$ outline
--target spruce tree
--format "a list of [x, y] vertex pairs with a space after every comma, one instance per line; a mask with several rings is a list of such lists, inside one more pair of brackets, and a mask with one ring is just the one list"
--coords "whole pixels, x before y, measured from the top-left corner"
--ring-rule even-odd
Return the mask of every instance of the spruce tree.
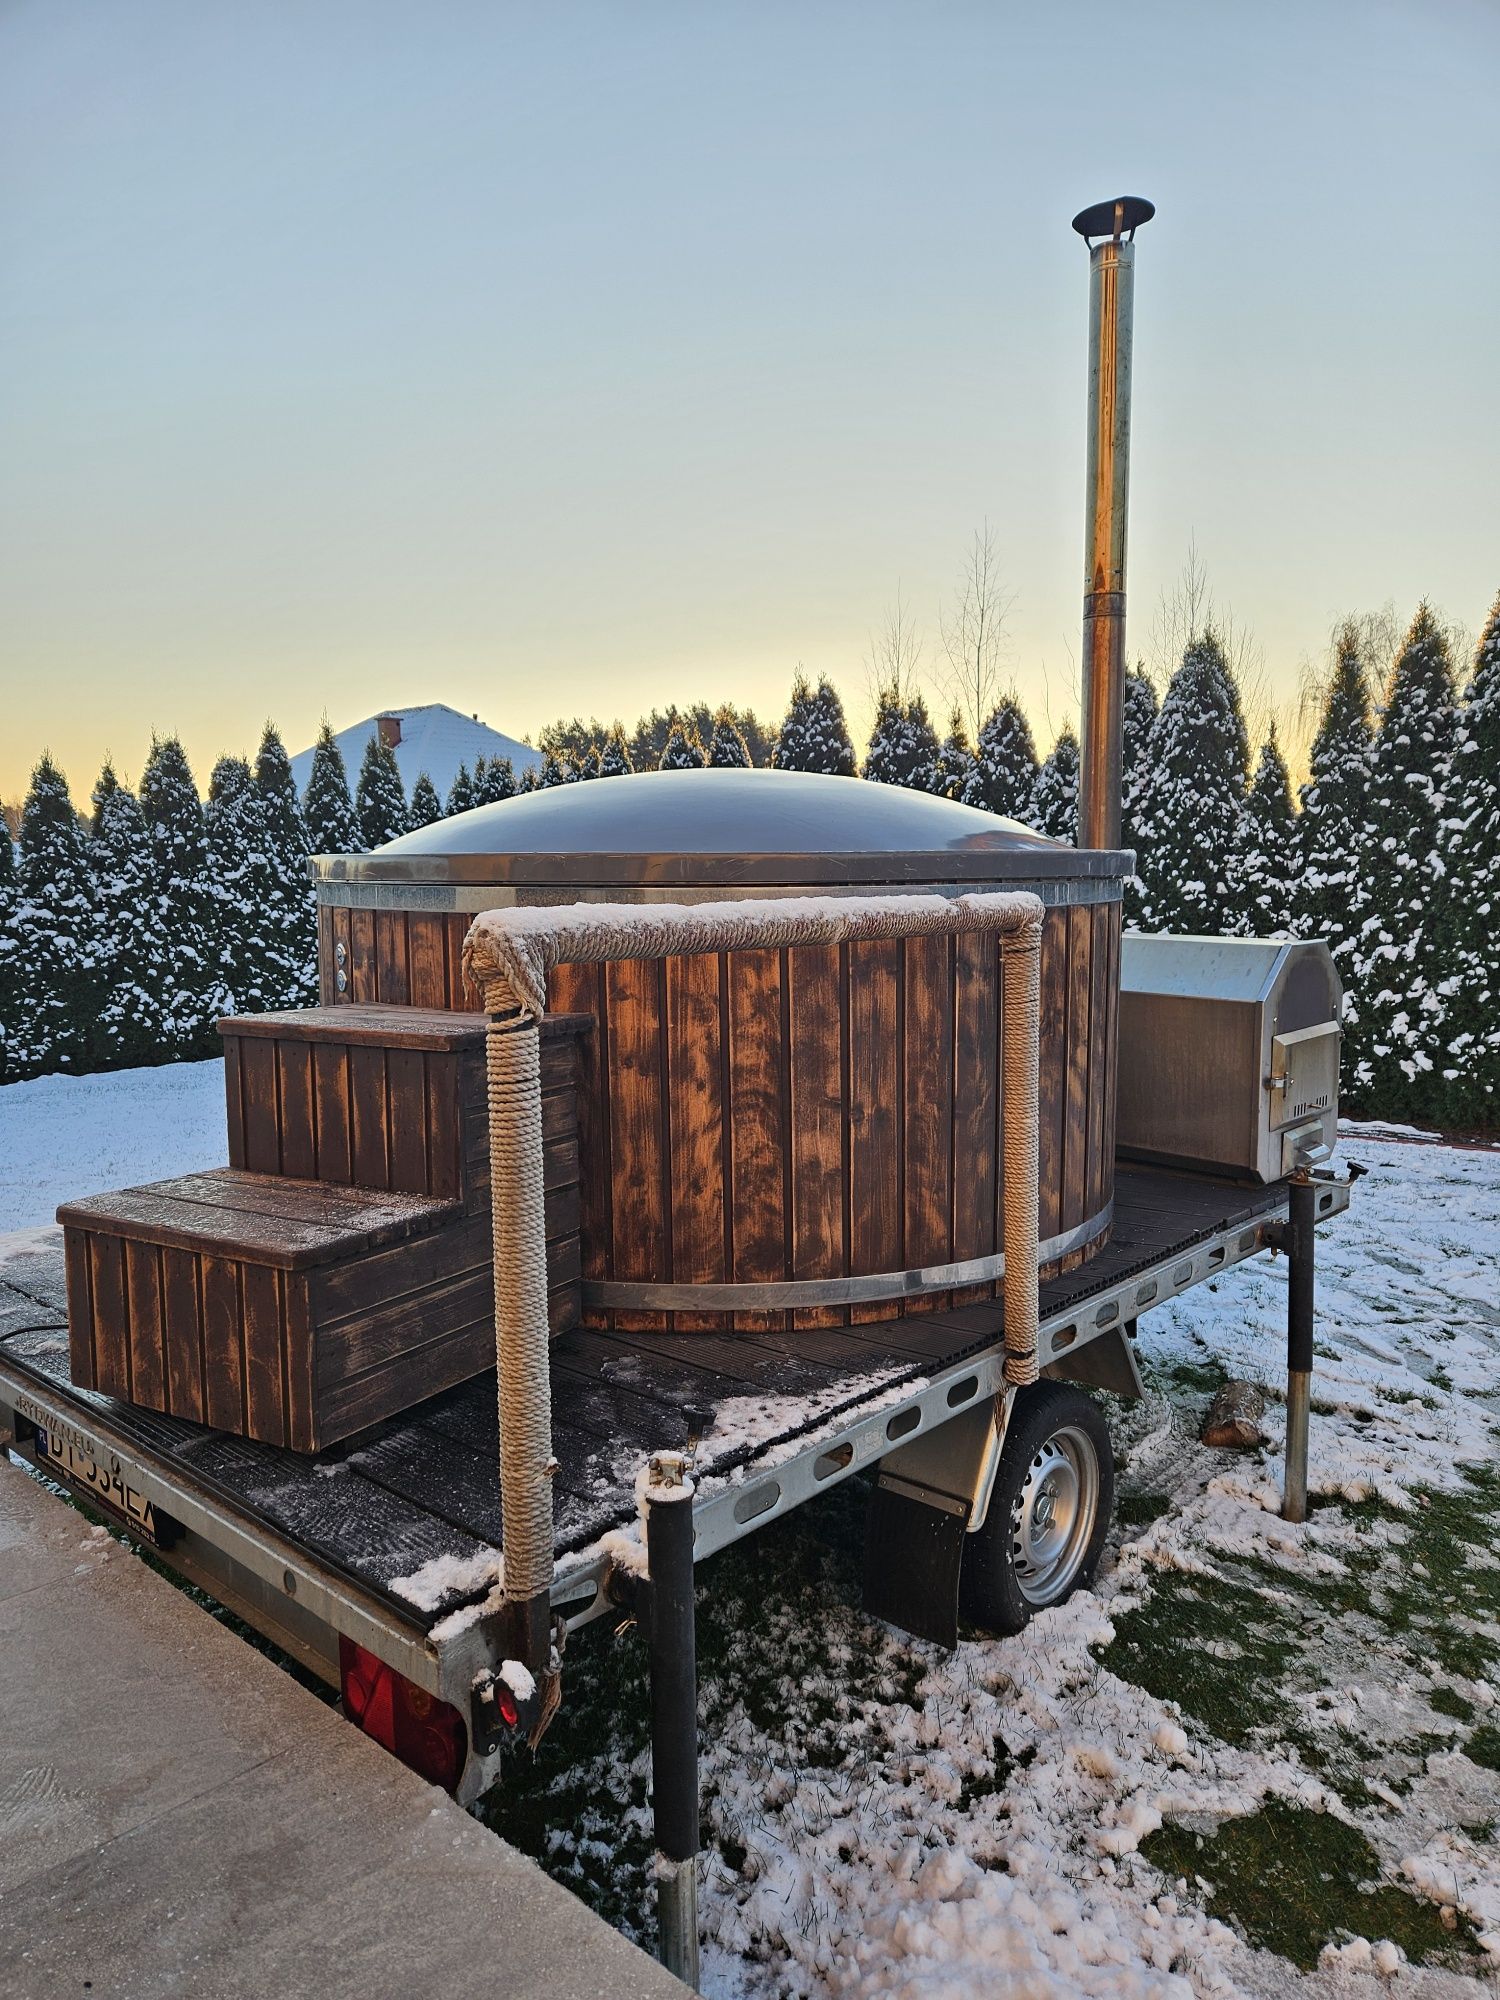
[[715, 716], [706, 761], [708, 768], [748, 768], [751, 764], [751, 757], [734, 710], [729, 707], [722, 707]]
[[491, 759], [477, 759], [474, 776], [475, 804], [497, 803], [513, 796], [517, 788], [513, 764], [511, 758], [497, 755]]
[[548, 747], [544, 752], [541, 771], [536, 781], [540, 788], [549, 788], [578, 781], [579, 773], [575, 755], [567, 748]]
[[577, 754], [576, 766], [578, 778], [583, 782], [596, 779], [603, 775], [601, 755], [597, 744], [591, 742]]
[[365, 848], [374, 849], [406, 832], [410, 822], [404, 788], [392, 747], [383, 741], [377, 727], [366, 744], [356, 791], [355, 804], [361, 839]]
[[1248, 740], [1237, 691], [1220, 643], [1210, 630], [1191, 641], [1170, 684], [1150, 737], [1150, 769], [1138, 800], [1136, 825], [1145, 855], [1137, 870], [1143, 886], [1142, 922], [1154, 930], [1222, 935], [1238, 928], [1244, 905], [1243, 874], [1244, 811], [1249, 759]]
[[1038, 761], [1032, 731], [1017, 697], [1012, 693], [1004, 696], [980, 728], [969, 778], [963, 796], [966, 803], [1021, 821], [1029, 810], [1037, 779]]
[[1151, 735], [1159, 710], [1155, 689], [1146, 673], [1139, 667], [1127, 673], [1124, 688], [1122, 746], [1122, 846], [1136, 854], [1135, 872], [1124, 884], [1124, 920], [1129, 927], [1140, 923], [1144, 903], [1143, 872], [1146, 866], [1145, 842], [1140, 822], [1140, 808], [1151, 767]]
[[1242, 927], [1247, 935], [1264, 937], [1289, 933], [1292, 926], [1292, 903], [1298, 866], [1297, 828], [1288, 771], [1277, 741], [1273, 723], [1246, 797], [1242, 889]]
[[537, 767], [529, 763], [524, 768], [518, 781], [518, 792], [523, 794], [533, 792], [540, 788], [540, 779]]
[[1293, 898], [1293, 927], [1299, 937], [1327, 942], [1345, 987], [1342, 1089], [1355, 1100], [1368, 1091], [1370, 1076], [1366, 1029], [1357, 986], [1356, 950], [1369, 906], [1367, 822], [1372, 744], [1369, 687], [1356, 627], [1350, 621], [1335, 639], [1335, 662], [1310, 755], [1310, 780], [1301, 788], [1298, 827], [1298, 865]]
[[662, 753], [659, 769], [664, 771], [704, 768], [704, 756], [696, 737], [690, 737], [681, 724], [673, 725]]
[[609, 777], [632, 774], [633, 768], [630, 752], [625, 739], [622, 727], [616, 723], [603, 743], [600, 755], [600, 777]]
[[471, 810], [479, 803], [471, 774], [466, 763], [461, 762], [449, 789], [445, 807], [445, 816], [450, 817]]
[[1441, 1052], [1443, 1012], [1437, 914], [1444, 789], [1454, 745], [1455, 713], [1453, 674], [1446, 638], [1425, 601], [1419, 608], [1396, 661], [1387, 700], [1372, 749], [1370, 788], [1363, 856], [1370, 887], [1370, 906], [1355, 949], [1356, 979], [1367, 1038], [1372, 1106], [1383, 1116], [1430, 1118], [1441, 1114], [1443, 1081], [1433, 1057]]
[[1048, 755], [1040, 765], [1026, 820], [1030, 827], [1053, 838], [1072, 844], [1076, 841], [1079, 776], [1079, 743], [1071, 725], [1065, 724]]
[[879, 691], [877, 708], [863, 773], [871, 781], [899, 785], [918, 791], [936, 791], [938, 783], [939, 744], [924, 700], [919, 694], [905, 700], [893, 684]]
[[119, 782], [111, 762], [107, 759], [93, 793], [90, 851], [97, 926], [95, 952], [100, 994], [91, 1051], [92, 1065], [103, 1069], [161, 1061], [163, 1036], [161, 999], [171, 979], [162, 941], [148, 915], [154, 906], [155, 863], [150, 833], [136, 796]]
[[974, 755], [968, 741], [966, 728], [961, 713], [955, 708], [950, 715], [949, 732], [939, 748], [934, 789], [937, 795], [959, 801], [967, 789], [974, 766]]
[[778, 735], [772, 761], [775, 768], [854, 777], [857, 765], [841, 701], [829, 678], [823, 676], [813, 691], [805, 674], [799, 671], [795, 680], [789, 707]]
[[411, 830], [416, 830], [434, 823], [444, 817], [443, 806], [428, 772], [422, 771], [418, 775], [412, 791], [409, 813]]
[[310, 841], [285, 748], [273, 724], [266, 722], [254, 767], [254, 781], [267, 843], [268, 871], [267, 901], [259, 923], [260, 988], [268, 1008], [293, 1008], [311, 1004], [317, 997], [316, 939], [316, 896], [308, 865]]
[[263, 942], [264, 913], [273, 903], [279, 886], [264, 804], [247, 762], [237, 757], [222, 757], [213, 768], [204, 815], [216, 961], [221, 989], [218, 1012], [253, 1014], [283, 1004]]
[[1478, 646], [1459, 721], [1451, 766], [1442, 847], [1445, 875], [1440, 946], [1447, 1019], [1442, 1069], [1446, 1121], [1461, 1128], [1494, 1128], [1500, 1121], [1500, 599], [1498, 595]]
[[302, 806], [312, 853], [332, 855], [363, 852], [358, 820], [350, 793], [345, 764], [326, 715], [321, 725]]
[[150, 919], [161, 947], [165, 978], [160, 998], [163, 1059], [214, 1053], [218, 1044], [213, 1025], [224, 1004], [213, 934], [214, 926], [203, 810], [188, 761], [178, 738], [154, 739], [141, 778], [140, 804], [151, 840], [153, 871]]
[[19, 958], [16, 1002], [20, 1022], [14, 1064], [20, 1076], [88, 1068], [101, 992], [96, 961], [97, 917], [88, 840], [72, 804], [65, 777], [46, 753], [34, 770], [20, 825], [19, 885], [15, 908], [15, 931]]
[[14, 1080], [19, 1072], [20, 991], [19, 940], [17, 922], [19, 891], [15, 850], [8, 821], [0, 813], [0, 1083]]

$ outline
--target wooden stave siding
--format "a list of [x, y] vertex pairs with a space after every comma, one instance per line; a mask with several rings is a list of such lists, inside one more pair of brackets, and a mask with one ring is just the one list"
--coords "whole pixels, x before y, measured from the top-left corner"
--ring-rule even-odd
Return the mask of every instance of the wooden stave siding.
[[[991, 1254], [999, 1243], [999, 973], [977, 940], [933, 938], [556, 969], [549, 997], [554, 1010], [593, 1015], [596, 1030], [580, 1046], [579, 1106], [584, 1279], [693, 1282], [815, 1277], [900, 1269]], [[1040, 1234], [1045, 1239], [1088, 1222], [1112, 1197], [1121, 904], [1103, 901], [1047, 908], [1042, 953]], [[325, 907], [320, 913], [327, 999], [338, 938], [345, 939], [347, 987], [331, 1001], [379, 1001], [469, 1011], [478, 1003], [459, 970], [469, 914]], [[635, 1331], [794, 1328], [858, 1323], [992, 1298], [994, 1283], [897, 1302], [772, 1312], [586, 1311], [586, 1323]], [[836, 1049], [814, 1030], [836, 1001], [840, 1028]], [[736, 1204], [733, 1188], [752, 1161], [758, 1193]], [[1107, 1232], [1055, 1268], [1076, 1269], [1105, 1239]]]

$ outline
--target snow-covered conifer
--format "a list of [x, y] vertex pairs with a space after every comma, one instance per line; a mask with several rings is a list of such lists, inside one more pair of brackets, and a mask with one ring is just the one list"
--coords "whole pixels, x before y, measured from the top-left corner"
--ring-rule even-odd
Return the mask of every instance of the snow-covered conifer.
[[544, 750], [542, 768], [536, 783], [543, 789], [578, 781], [579, 771], [575, 757], [566, 747], [549, 747]]
[[1373, 745], [1363, 858], [1371, 898], [1355, 949], [1356, 982], [1373, 1098], [1385, 1116], [1433, 1117], [1441, 1113], [1443, 1082], [1433, 1053], [1441, 1054], [1444, 1007], [1437, 941], [1442, 859], [1439, 849], [1447, 778], [1456, 722], [1452, 667], [1446, 637], [1426, 602], [1418, 610], [1394, 667], [1387, 699]]
[[245, 760], [224, 756], [213, 767], [204, 814], [216, 965], [222, 991], [215, 1007], [219, 1013], [254, 1013], [284, 1004], [278, 971], [264, 949], [264, 913], [274, 902], [279, 884], [263, 800]]
[[89, 1064], [99, 1000], [96, 948], [96, 910], [88, 839], [74, 809], [64, 776], [46, 753], [36, 767], [22, 811], [19, 845], [19, 884], [14, 921], [19, 960], [16, 998], [19, 1026], [13, 1063], [20, 1076], [83, 1069]]
[[19, 890], [15, 851], [8, 820], [0, 814], [0, 1083], [13, 1080], [18, 1073], [20, 1013], [19, 975], [19, 942], [16, 919]]
[[748, 768], [751, 763], [751, 757], [735, 713], [731, 708], [725, 707], [716, 712], [706, 758], [708, 768]]
[[1030, 807], [1037, 779], [1038, 761], [1032, 731], [1016, 694], [1005, 695], [980, 727], [968, 783], [963, 795], [964, 802], [1013, 819], [1023, 820]]
[[444, 816], [443, 805], [428, 773], [423, 771], [418, 774], [412, 790], [409, 812], [410, 828], [414, 830], [433, 824]]
[[478, 802], [472, 777], [467, 765], [461, 762], [450, 786], [445, 806], [445, 816], [449, 817], [471, 810]]
[[517, 791], [522, 794], [529, 793], [540, 788], [540, 779], [537, 767], [528, 763], [523, 769], [518, 780]]
[[1250, 750], [1237, 689], [1219, 641], [1210, 630], [1191, 640], [1171, 681], [1150, 738], [1150, 768], [1137, 803], [1136, 825], [1144, 853], [1137, 872], [1143, 885], [1142, 922], [1150, 929], [1189, 933], [1227, 934], [1238, 927], [1243, 907], [1244, 808]]
[[97, 926], [95, 948], [99, 993], [91, 1051], [93, 1067], [131, 1066], [160, 1061], [162, 1053], [161, 997], [170, 979], [161, 940], [150, 920], [154, 894], [155, 868], [150, 833], [135, 795], [119, 782], [111, 762], [107, 759], [93, 793], [90, 852]]
[[601, 754], [597, 742], [590, 741], [577, 753], [576, 764], [578, 777], [582, 781], [597, 779], [603, 775]]
[[491, 758], [477, 760], [474, 775], [475, 804], [497, 803], [515, 795], [517, 787], [512, 760], [508, 757], [497, 755]]
[[690, 737], [681, 723], [673, 723], [661, 757], [659, 768], [664, 771], [704, 768], [703, 753], [696, 737]]
[[1498, 595], [1479, 643], [1460, 715], [1450, 773], [1442, 845], [1446, 875], [1441, 938], [1442, 986], [1447, 1008], [1442, 1061], [1446, 1121], [1463, 1128], [1494, 1127], [1500, 1120], [1500, 599]]
[[794, 683], [788, 710], [778, 734], [772, 761], [775, 768], [849, 776], [856, 775], [856, 761], [841, 700], [828, 677], [821, 677], [816, 689], [812, 689], [805, 674], [799, 671]]
[[882, 688], [877, 699], [877, 709], [864, 767], [864, 776], [871, 781], [900, 785], [920, 792], [937, 790], [939, 745], [924, 699], [919, 695], [905, 700], [895, 686]]
[[617, 722], [605, 739], [600, 752], [600, 777], [609, 777], [632, 774], [633, 768], [630, 753], [622, 727]]
[[1150, 771], [1150, 738], [1159, 710], [1155, 688], [1144, 670], [1138, 667], [1127, 673], [1124, 687], [1122, 745], [1122, 846], [1136, 853], [1136, 873], [1125, 883], [1124, 916], [1127, 926], [1140, 924], [1144, 897], [1141, 873], [1146, 863], [1144, 838], [1139, 822], [1140, 805]]
[[308, 867], [310, 842], [285, 748], [273, 724], [266, 722], [254, 767], [254, 782], [262, 813], [269, 862], [268, 901], [259, 922], [260, 984], [267, 1008], [290, 1008], [310, 1004], [316, 997], [316, 898]]
[[1066, 723], [1039, 768], [1028, 811], [1024, 816], [1026, 823], [1037, 831], [1069, 843], [1076, 843], [1079, 776], [1079, 743], [1071, 725]]
[[178, 738], [154, 739], [142, 774], [139, 798], [152, 846], [153, 876], [150, 921], [160, 945], [165, 979], [160, 998], [163, 1057], [168, 1058], [215, 1053], [219, 1044], [213, 1025], [223, 1005], [213, 937], [213, 914], [203, 810], [187, 757]]
[[330, 855], [363, 852], [358, 820], [351, 796], [344, 759], [325, 715], [317, 741], [302, 806], [312, 853]]
[[1342, 628], [1334, 642], [1335, 658], [1309, 760], [1309, 781], [1301, 788], [1298, 824], [1298, 867], [1294, 885], [1292, 921], [1297, 936], [1327, 942], [1345, 987], [1342, 1088], [1355, 1098], [1367, 1091], [1370, 1079], [1365, 1027], [1357, 985], [1356, 949], [1369, 904], [1367, 820], [1371, 748], [1370, 692], [1357, 629], [1351, 621]]
[[1288, 770], [1278, 744], [1273, 723], [1246, 796], [1241, 897], [1242, 927], [1247, 935], [1265, 937], [1290, 931], [1298, 851], [1297, 830]]
[[934, 789], [938, 795], [954, 800], [962, 800], [968, 790], [975, 767], [974, 753], [969, 744], [964, 720], [959, 710], [954, 709], [950, 717], [949, 733], [939, 748]]
[[364, 848], [372, 849], [400, 836], [409, 826], [409, 814], [403, 785], [393, 748], [383, 741], [377, 728], [366, 744], [355, 796], [356, 815]]

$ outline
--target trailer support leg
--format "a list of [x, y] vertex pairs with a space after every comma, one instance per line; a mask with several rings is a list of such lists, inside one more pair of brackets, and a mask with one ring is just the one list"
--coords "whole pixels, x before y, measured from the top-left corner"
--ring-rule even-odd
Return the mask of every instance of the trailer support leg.
[[651, 1460], [645, 1498], [645, 1521], [649, 1583], [649, 1630], [653, 1817], [657, 1851], [659, 1956], [668, 1969], [696, 1992], [699, 1978], [696, 1858], [699, 1850], [699, 1796], [694, 1586], [692, 1482], [679, 1455], [662, 1453]]
[[1314, 1331], [1315, 1253], [1315, 1189], [1309, 1178], [1293, 1180], [1289, 1192], [1289, 1211], [1284, 1240], [1288, 1256], [1288, 1359], [1286, 1441], [1282, 1517], [1290, 1522], [1305, 1522], [1307, 1512], [1309, 1418]]

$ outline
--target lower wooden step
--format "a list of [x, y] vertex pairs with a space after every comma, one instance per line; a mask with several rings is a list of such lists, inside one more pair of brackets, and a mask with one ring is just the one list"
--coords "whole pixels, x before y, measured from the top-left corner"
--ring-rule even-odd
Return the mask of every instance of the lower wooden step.
[[[67, 1255], [71, 1370], [76, 1384], [174, 1415], [300, 1451], [315, 1451], [354, 1434], [494, 1365], [491, 1221], [451, 1203], [230, 1170], [90, 1198], [59, 1209]], [[577, 1185], [547, 1189], [549, 1309], [555, 1334], [578, 1323], [580, 1278]]]

